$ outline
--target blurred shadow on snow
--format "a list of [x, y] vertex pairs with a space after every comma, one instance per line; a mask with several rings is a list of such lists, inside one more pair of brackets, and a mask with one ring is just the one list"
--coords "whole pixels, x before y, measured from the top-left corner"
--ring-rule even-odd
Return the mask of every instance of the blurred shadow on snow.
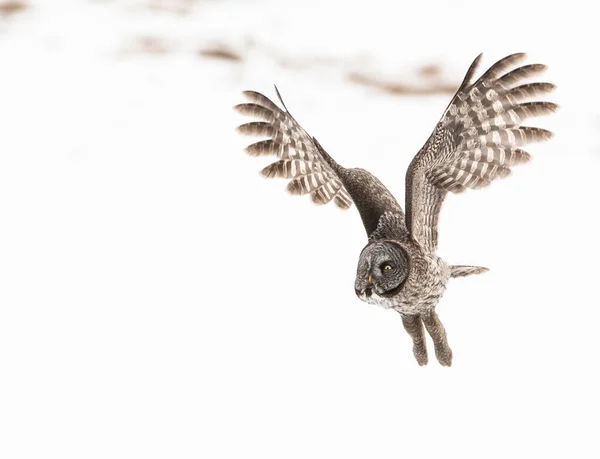
[[209, 45], [200, 49], [198, 52], [200, 56], [205, 58], [222, 60], [234, 62], [238, 62], [242, 61], [242, 57], [240, 53], [231, 49], [231, 48], [225, 45], [219, 44]]
[[[250, 35], [243, 35], [199, 38], [200, 42], [192, 49], [198, 59], [231, 64], [246, 62], [251, 66], [253, 58], [270, 61], [276, 66], [293, 71], [314, 71], [326, 70], [328, 74], [336, 74], [353, 84], [376, 89], [394, 96], [401, 95], [422, 96], [440, 94], [453, 94], [460, 83], [454, 80], [437, 61], [423, 62], [418, 66], [391, 73], [386, 62], [376, 63], [369, 54], [342, 55], [330, 54], [322, 54], [320, 49], [305, 53], [290, 53], [281, 48], [277, 42], [264, 41], [250, 31]], [[124, 45], [120, 53], [122, 57], [141, 54], [158, 57], [165, 56], [179, 49], [176, 43], [190, 50], [185, 44], [189, 37], [182, 41], [176, 38], [176, 32], [167, 28], [161, 34], [168, 33], [166, 38], [151, 34], [135, 38]], [[138, 3], [145, 10], [161, 15], [165, 13], [189, 16], [185, 23], [196, 22], [199, 7], [218, 3], [217, 0], [142, 0]], [[179, 21], [183, 18], [173, 18], [166, 21]]]
[[9, 1], [0, 2], [0, 17], [5, 18], [9, 18], [24, 11], [28, 8], [27, 4], [21, 1], [17, 0], [7, 0]]
[[185, 15], [190, 13], [196, 4], [198, 0], [151, 0], [147, 2], [147, 8], [152, 11], [173, 13], [181, 15]]
[[359, 67], [358, 62], [361, 68], [369, 67], [368, 60], [362, 57], [352, 60], [337, 58], [333, 56], [317, 56], [313, 57], [286, 55], [264, 46], [259, 46], [251, 39], [246, 39], [245, 49], [238, 49], [222, 43], [205, 45], [198, 50], [198, 57], [231, 62], [240, 62], [245, 60], [248, 48], [258, 48], [259, 52], [273, 61], [276, 65], [293, 70], [315, 70], [324, 68], [337, 69], [342, 75], [347, 74], [349, 81], [359, 85], [376, 88], [393, 95], [419, 95], [452, 94], [458, 89], [459, 81], [448, 81], [443, 75], [441, 64], [431, 63], [421, 66], [401, 77], [384, 77], [377, 75], [376, 70], [368, 71], [352, 71], [347, 69]]
[[419, 68], [412, 77], [413, 83], [404, 82], [394, 79], [386, 78], [361, 72], [349, 72], [348, 77], [350, 81], [364, 86], [376, 88], [388, 93], [395, 95], [422, 95], [445, 94], [454, 94], [458, 87], [459, 82], [452, 82], [446, 81], [441, 77], [442, 71], [441, 66], [437, 64], [429, 64]]
[[160, 55], [165, 55], [171, 52], [171, 49], [166, 40], [155, 36], [141, 36], [143, 37], [138, 37], [132, 42], [125, 46], [121, 53], [123, 55], [137, 54]]

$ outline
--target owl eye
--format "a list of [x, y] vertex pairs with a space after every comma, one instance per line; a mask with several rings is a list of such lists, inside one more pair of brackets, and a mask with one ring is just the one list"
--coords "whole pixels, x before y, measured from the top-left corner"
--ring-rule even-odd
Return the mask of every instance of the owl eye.
[[393, 269], [391, 265], [389, 264], [385, 264], [383, 268], [385, 270], [391, 270]]

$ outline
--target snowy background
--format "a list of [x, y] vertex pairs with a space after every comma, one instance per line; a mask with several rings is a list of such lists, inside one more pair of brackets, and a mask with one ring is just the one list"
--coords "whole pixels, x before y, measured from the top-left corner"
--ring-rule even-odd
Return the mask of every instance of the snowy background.
[[[0, 5], [0, 458], [463, 458], [600, 457], [599, 430], [598, 258], [600, 254], [596, 168], [600, 165], [600, 96], [595, 89], [598, 76], [596, 15], [582, 3], [513, 2], [485, 3], [470, 1], [408, 3], [377, 0], [356, 4], [319, 1], [197, 0], [1, 0]], [[428, 136], [474, 57], [484, 51], [484, 67], [511, 53], [523, 51], [550, 67], [544, 79], [560, 86], [553, 97], [562, 111], [537, 123], [556, 132], [555, 140], [529, 148], [534, 160], [486, 190], [449, 197], [442, 212], [440, 255], [451, 263], [489, 266], [486, 275], [452, 281], [438, 309], [455, 355], [453, 368], [441, 368], [431, 354], [428, 367], [418, 368], [398, 314], [361, 303], [353, 293], [355, 265], [366, 239], [356, 211], [313, 206], [308, 198], [287, 196], [284, 182], [261, 180], [256, 172], [269, 161], [245, 157], [234, 127], [245, 120], [230, 108], [241, 101], [240, 90], [253, 89], [274, 97], [272, 83], [277, 83], [290, 110], [342, 165], [364, 167], [377, 175], [403, 201], [404, 169]]]

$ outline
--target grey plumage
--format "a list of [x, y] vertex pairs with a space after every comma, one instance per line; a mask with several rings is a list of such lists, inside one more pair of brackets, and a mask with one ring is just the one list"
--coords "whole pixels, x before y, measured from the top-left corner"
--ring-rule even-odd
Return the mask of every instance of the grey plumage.
[[244, 95], [252, 102], [235, 106], [240, 113], [261, 119], [263, 122], [253, 122], [242, 125], [237, 128], [240, 133], [245, 134], [267, 136], [272, 138], [254, 143], [246, 148], [247, 153], [253, 156], [264, 155], [276, 155], [280, 160], [264, 168], [261, 172], [265, 177], [274, 177], [291, 178], [287, 190], [293, 194], [310, 194], [313, 201], [318, 204], [324, 204], [333, 200], [341, 208], [348, 208], [351, 204], [351, 199], [336, 172], [320, 153], [316, 142], [296, 121], [289, 112], [280, 110], [273, 102], [263, 95], [253, 91], [245, 91]]
[[448, 279], [482, 273], [486, 268], [473, 266], [449, 265], [436, 255], [440, 209], [448, 192], [460, 193], [469, 188], [480, 188], [510, 174], [510, 167], [529, 161], [529, 154], [519, 147], [526, 144], [549, 139], [553, 134], [546, 130], [521, 125], [526, 119], [554, 112], [558, 107], [550, 102], [531, 100], [551, 92], [555, 86], [549, 83], [536, 82], [523, 84], [525, 80], [541, 73], [546, 67], [539, 64], [517, 67], [526, 57], [520, 52], [500, 60], [473, 82], [482, 55], [474, 60], [463, 81], [428, 140], [412, 161], [406, 173], [406, 214], [388, 189], [375, 177], [364, 169], [343, 168], [326, 152], [316, 139], [308, 134], [290, 114], [276, 88], [283, 110], [265, 96], [253, 91], [243, 92], [250, 102], [235, 107], [240, 113], [260, 119], [238, 127], [239, 133], [269, 138], [250, 145], [246, 150], [251, 155], [274, 155], [280, 159], [261, 170], [263, 176], [289, 179], [287, 190], [293, 194], [309, 194], [316, 204], [325, 204], [333, 200], [338, 207], [346, 209], [355, 203], [368, 236], [368, 243], [360, 254], [355, 283], [356, 294], [363, 301], [394, 309], [401, 314], [404, 327], [413, 340], [413, 352], [418, 363], [423, 366], [428, 360], [424, 334], [426, 328], [434, 343], [436, 356], [441, 365], [451, 366], [452, 356], [445, 330], [434, 309], [444, 293]]

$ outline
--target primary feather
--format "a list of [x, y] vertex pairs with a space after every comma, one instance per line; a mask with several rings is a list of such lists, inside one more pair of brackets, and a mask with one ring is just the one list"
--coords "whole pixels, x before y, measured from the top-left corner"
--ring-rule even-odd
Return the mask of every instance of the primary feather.
[[413, 160], [407, 172], [406, 191], [407, 225], [412, 235], [429, 252], [435, 252], [437, 245], [437, 230], [439, 214], [443, 200], [447, 192], [461, 193], [468, 188], [480, 188], [488, 185], [496, 179], [509, 176], [511, 167], [529, 161], [529, 154], [518, 147], [551, 138], [552, 132], [540, 128], [524, 126], [522, 122], [530, 118], [551, 113], [558, 108], [555, 103], [530, 100], [550, 92], [556, 87], [549, 83], [538, 83], [521, 84], [524, 80], [542, 72], [547, 67], [537, 64], [514, 68], [525, 59], [525, 54], [517, 53], [500, 60], [475, 81], [471, 82], [480, 61], [481, 55], [477, 57], [469, 69], [466, 76], [428, 141]]
[[313, 202], [317, 204], [325, 204], [333, 200], [339, 208], [346, 209], [351, 206], [352, 200], [333, 167], [322, 154], [316, 141], [301, 127], [287, 110], [278, 92], [277, 93], [285, 110], [281, 110], [275, 103], [260, 93], [246, 90], [243, 94], [251, 103], [239, 104], [235, 108], [239, 113], [262, 120], [246, 123], [237, 128], [239, 133], [247, 135], [269, 137], [268, 139], [259, 141], [248, 146], [245, 151], [251, 156], [272, 155], [279, 157], [279, 160], [262, 169], [261, 174], [269, 179], [277, 177], [291, 179], [286, 189], [293, 194], [310, 194]]

